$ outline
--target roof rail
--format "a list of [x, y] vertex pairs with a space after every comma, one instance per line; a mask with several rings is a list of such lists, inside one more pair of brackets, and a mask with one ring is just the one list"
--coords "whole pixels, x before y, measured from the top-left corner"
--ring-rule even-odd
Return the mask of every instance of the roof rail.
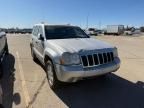
[[47, 23], [42, 21], [41, 24], [45, 24]]

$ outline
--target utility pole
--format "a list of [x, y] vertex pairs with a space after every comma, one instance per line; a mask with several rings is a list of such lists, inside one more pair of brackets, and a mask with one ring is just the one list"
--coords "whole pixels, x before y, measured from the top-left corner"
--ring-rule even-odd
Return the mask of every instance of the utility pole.
[[88, 29], [89, 25], [89, 15], [88, 13], [86, 20], [86, 29]]

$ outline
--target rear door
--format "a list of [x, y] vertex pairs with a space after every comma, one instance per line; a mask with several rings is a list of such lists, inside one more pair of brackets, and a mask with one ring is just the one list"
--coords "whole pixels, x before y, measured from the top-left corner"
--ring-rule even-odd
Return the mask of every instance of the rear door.
[[38, 49], [38, 26], [34, 26], [33, 28], [32, 37], [32, 44], [34, 51], [36, 55], [37, 56], [38, 56], [38, 52], [39, 54]]
[[[44, 47], [44, 41], [43, 41], [39, 39], [38, 40], [38, 45], [37, 43], [38, 47], [38, 50], [40, 54], [40, 59], [43, 59]], [[39, 33], [37, 34], [40, 35], [44, 38], [44, 35], [42, 26], [38, 26], [39, 31], [38, 29]], [[39, 38], [39, 37], [38, 36], [38, 38]]]

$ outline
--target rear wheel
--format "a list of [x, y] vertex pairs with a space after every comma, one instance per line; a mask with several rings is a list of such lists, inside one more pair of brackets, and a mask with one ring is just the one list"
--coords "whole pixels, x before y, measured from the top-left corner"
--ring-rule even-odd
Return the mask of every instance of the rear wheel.
[[57, 78], [55, 71], [54, 66], [52, 62], [53, 61], [48, 60], [46, 63], [46, 70], [48, 81], [50, 88], [54, 90], [55, 89], [59, 87], [60, 86], [60, 82]]

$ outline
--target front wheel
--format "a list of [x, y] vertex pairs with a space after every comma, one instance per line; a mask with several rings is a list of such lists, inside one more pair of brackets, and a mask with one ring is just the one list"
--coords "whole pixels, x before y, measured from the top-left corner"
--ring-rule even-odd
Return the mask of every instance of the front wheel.
[[60, 86], [60, 82], [57, 78], [54, 68], [52, 61], [48, 60], [46, 63], [46, 70], [48, 81], [50, 88], [54, 90], [55, 89], [59, 87]]

